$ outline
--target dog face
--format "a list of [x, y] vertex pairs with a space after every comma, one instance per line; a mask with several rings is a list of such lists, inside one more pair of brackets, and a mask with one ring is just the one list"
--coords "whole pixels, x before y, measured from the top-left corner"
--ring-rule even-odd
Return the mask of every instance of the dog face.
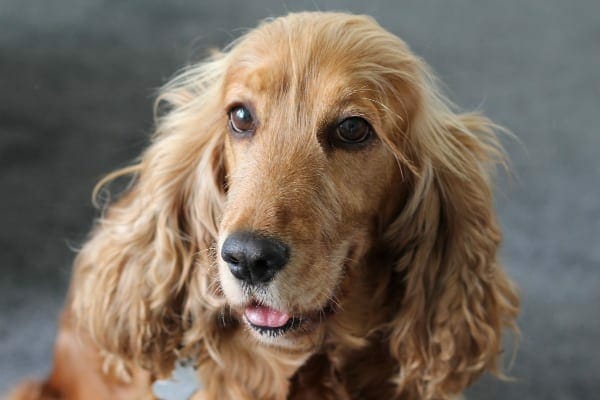
[[225, 73], [223, 96], [223, 123], [229, 130], [225, 144], [225, 161], [227, 173], [227, 199], [219, 232], [219, 278], [224, 294], [232, 307], [258, 337], [271, 342], [309, 333], [332, 313], [343, 312], [342, 286], [350, 271], [368, 250], [378, 228], [395, 210], [402, 188], [399, 164], [385, 142], [403, 127], [398, 115], [407, 113], [396, 106], [411, 103], [409, 90], [391, 102], [380, 86], [398, 84], [374, 71], [371, 64], [380, 62], [381, 55], [369, 50], [369, 43], [356, 40], [341, 40], [340, 31], [323, 28], [317, 33], [311, 33], [308, 24], [303, 30], [272, 32], [283, 27], [271, 24], [251, 34], [232, 51], [229, 69]]

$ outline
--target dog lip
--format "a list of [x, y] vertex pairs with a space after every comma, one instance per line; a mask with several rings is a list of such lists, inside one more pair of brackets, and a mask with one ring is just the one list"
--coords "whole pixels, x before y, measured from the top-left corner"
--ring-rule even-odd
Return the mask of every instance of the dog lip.
[[283, 325], [279, 327], [269, 327], [256, 325], [249, 321], [246, 316], [246, 321], [251, 328], [260, 334], [266, 336], [272, 337], [272, 338], [285, 335], [289, 332], [294, 330], [303, 325], [305, 321], [298, 317], [292, 317]]

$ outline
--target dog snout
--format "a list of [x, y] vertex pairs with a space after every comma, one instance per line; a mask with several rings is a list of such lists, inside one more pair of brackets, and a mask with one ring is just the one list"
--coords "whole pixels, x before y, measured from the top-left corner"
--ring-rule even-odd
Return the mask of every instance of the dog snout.
[[222, 246], [221, 251], [221, 257], [227, 264], [232, 274], [238, 279], [252, 285], [267, 283], [274, 277], [276, 273], [284, 267], [288, 261], [289, 257], [289, 247], [284, 243], [276, 239], [252, 232], [246, 232], [242, 231], [233, 233], [227, 237]]

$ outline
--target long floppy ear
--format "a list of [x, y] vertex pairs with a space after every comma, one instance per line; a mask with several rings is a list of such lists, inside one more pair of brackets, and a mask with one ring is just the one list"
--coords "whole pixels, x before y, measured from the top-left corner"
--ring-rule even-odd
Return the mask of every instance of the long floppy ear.
[[121, 198], [108, 207], [76, 259], [74, 282], [71, 289], [72, 308], [79, 324], [108, 356], [121, 362], [120, 366], [135, 363], [161, 376], [171, 373], [187, 322], [183, 317], [189, 282], [194, 275], [206, 274], [209, 250], [215, 241], [223, 194], [223, 164], [221, 159], [222, 133], [222, 112], [217, 109], [225, 60], [223, 56], [202, 64], [191, 67], [164, 87], [157, 101], [157, 109], [163, 110], [163, 115], [157, 117], [157, 128], [151, 144], [137, 164], [109, 175], [100, 185], [119, 176], [132, 175], [130, 187]]
[[391, 326], [390, 339], [391, 354], [399, 361], [399, 372], [396, 381], [400, 390], [422, 399], [444, 399], [461, 391], [486, 369], [498, 373], [496, 365], [501, 349], [501, 329], [506, 326], [516, 329], [514, 321], [518, 310], [518, 300], [515, 290], [498, 263], [497, 254], [501, 233], [495, 216], [489, 170], [498, 162], [503, 162], [503, 153], [494, 133], [497, 127], [479, 114], [455, 114], [436, 88], [434, 81], [425, 65], [419, 65], [421, 73], [419, 110], [412, 121], [404, 151], [411, 164], [405, 175], [410, 191], [402, 210], [387, 230], [387, 240], [398, 252], [396, 289], [403, 295]]

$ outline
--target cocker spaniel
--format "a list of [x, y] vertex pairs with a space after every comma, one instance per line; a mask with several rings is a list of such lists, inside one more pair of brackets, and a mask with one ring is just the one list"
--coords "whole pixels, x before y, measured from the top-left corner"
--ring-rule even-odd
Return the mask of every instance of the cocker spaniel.
[[73, 279], [56, 344], [54, 368], [46, 382], [22, 384], [12, 395], [15, 399], [152, 399], [151, 382], [170, 375], [178, 358], [193, 359], [204, 389], [193, 398], [214, 400], [353, 399], [448, 399], [457, 395], [484, 371], [498, 372], [502, 327], [514, 327], [519, 298], [496, 259], [501, 234], [493, 209], [489, 170], [504, 158], [494, 132], [499, 128], [478, 113], [456, 113], [440, 92], [428, 67], [402, 41], [369, 18], [342, 13], [295, 13], [263, 23], [205, 62], [189, 67], [163, 88], [157, 101], [157, 123], [152, 142], [137, 164], [109, 175], [104, 182], [131, 175], [131, 184], [122, 196], [108, 206], [76, 259]]

